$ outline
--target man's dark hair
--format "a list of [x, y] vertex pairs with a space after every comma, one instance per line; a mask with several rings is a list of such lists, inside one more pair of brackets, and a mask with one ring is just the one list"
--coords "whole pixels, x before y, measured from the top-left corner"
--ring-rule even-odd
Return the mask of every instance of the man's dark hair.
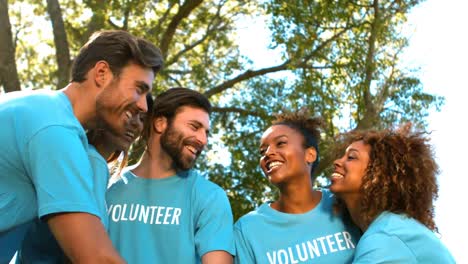
[[71, 82], [82, 82], [86, 80], [86, 75], [91, 68], [99, 61], [103, 60], [108, 63], [114, 76], [119, 76], [123, 68], [131, 62], [146, 68], [151, 68], [155, 74], [161, 70], [163, 65], [163, 58], [160, 49], [147, 40], [135, 36], [125, 31], [119, 30], [106, 30], [95, 32], [88, 41], [80, 50], [72, 65]]
[[211, 109], [212, 107], [207, 97], [204, 95], [194, 90], [189, 89], [187, 88], [177, 87], [175, 88], [171, 88], [167, 90], [156, 96], [151, 112], [147, 116], [141, 137], [143, 141], [147, 143], [151, 133], [152, 125], [154, 118], [161, 117], [165, 117], [169, 125], [181, 107], [185, 106], [189, 106], [202, 109], [211, 115]]

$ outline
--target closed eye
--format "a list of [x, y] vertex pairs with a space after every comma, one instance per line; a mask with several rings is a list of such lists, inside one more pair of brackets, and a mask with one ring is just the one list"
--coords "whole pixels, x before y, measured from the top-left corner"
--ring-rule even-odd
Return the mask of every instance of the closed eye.
[[190, 127], [193, 131], [197, 131], [200, 127], [199, 125], [192, 123], [188, 125], [190, 126]]

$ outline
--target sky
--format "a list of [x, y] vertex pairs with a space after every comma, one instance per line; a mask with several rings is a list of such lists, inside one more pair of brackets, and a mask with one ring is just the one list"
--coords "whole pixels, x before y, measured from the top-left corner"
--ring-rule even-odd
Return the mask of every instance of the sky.
[[[409, 46], [406, 50], [403, 58], [406, 65], [420, 68], [419, 76], [426, 91], [435, 94], [444, 96], [446, 101], [440, 112], [431, 112], [429, 119], [429, 128], [432, 132], [432, 142], [435, 148], [435, 153], [441, 172], [438, 177], [439, 185], [439, 198], [436, 204], [436, 221], [442, 241], [449, 249], [458, 263], [468, 263], [468, 251], [466, 247], [468, 240], [468, 229], [464, 228], [462, 215], [466, 207], [468, 200], [464, 195], [465, 187], [468, 183], [468, 170], [464, 171], [464, 151], [468, 149], [468, 142], [461, 134], [467, 131], [468, 126], [466, 117], [467, 112], [468, 84], [465, 80], [468, 75], [468, 39], [466, 35], [468, 23], [468, 0], [427, 0], [414, 8], [409, 17], [408, 24], [411, 34]], [[268, 51], [269, 35], [262, 23], [255, 23], [246, 20], [241, 23], [241, 29], [238, 33], [241, 52], [251, 58], [257, 67], [273, 65], [280, 62], [279, 56]]]
[[437, 159], [441, 172], [438, 177], [439, 185], [439, 198], [436, 204], [436, 220], [442, 240], [454, 256], [458, 263], [468, 263], [468, 254], [466, 246], [468, 239], [468, 230], [464, 226], [462, 215], [467, 208], [465, 204], [468, 200], [464, 195], [466, 190], [468, 171], [464, 171], [464, 150], [468, 150], [468, 143], [462, 135], [468, 128], [466, 120], [467, 108], [468, 85], [466, 79], [468, 67], [465, 65], [468, 61], [468, 40], [466, 35], [468, 23], [468, 17], [466, 13], [468, 6], [468, 0], [428, 0], [414, 9], [410, 15], [408, 24], [416, 28], [410, 40], [410, 45], [406, 51], [405, 58], [412, 65], [421, 65], [420, 77], [426, 91], [444, 96], [446, 101], [440, 112], [432, 112], [429, 119], [430, 123], [429, 130], [433, 130], [432, 139]]
[[[435, 204], [435, 220], [442, 241], [448, 248], [454, 256], [457, 263], [468, 263], [468, 251], [466, 247], [468, 240], [468, 229], [464, 228], [462, 214], [468, 200], [464, 195], [468, 172], [462, 165], [464, 161], [463, 151], [468, 149], [468, 142], [462, 135], [468, 128], [466, 116], [468, 89], [465, 79], [468, 75], [468, 39], [466, 35], [468, 23], [468, 0], [427, 0], [413, 9], [408, 17], [407, 28], [410, 38], [410, 43], [402, 58], [405, 66], [419, 68], [418, 76], [427, 92], [445, 97], [445, 102], [440, 112], [432, 111], [429, 117], [429, 125], [428, 130], [432, 131], [431, 142], [434, 147], [436, 158], [441, 172], [438, 176], [439, 188], [439, 197]], [[266, 49], [270, 39], [263, 23], [245, 21], [240, 24], [239, 39], [241, 52], [251, 58], [257, 67], [272, 65], [279, 62], [279, 57]]]

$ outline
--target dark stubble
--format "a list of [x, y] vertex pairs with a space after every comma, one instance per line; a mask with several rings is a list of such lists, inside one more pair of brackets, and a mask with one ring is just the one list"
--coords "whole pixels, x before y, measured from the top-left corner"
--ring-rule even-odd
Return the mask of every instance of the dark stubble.
[[161, 136], [160, 144], [163, 150], [172, 158], [175, 168], [181, 170], [187, 170], [193, 167], [194, 164], [200, 153], [197, 153], [196, 157], [192, 158], [191, 156], [183, 155], [183, 149], [186, 144], [191, 141], [188, 139], [184, 139], [183, 133], [175, 129], [171, 123], [166, 130]]

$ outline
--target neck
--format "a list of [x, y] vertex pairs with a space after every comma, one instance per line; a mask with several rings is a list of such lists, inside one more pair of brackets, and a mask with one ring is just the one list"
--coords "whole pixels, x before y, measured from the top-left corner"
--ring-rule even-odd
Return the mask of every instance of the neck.
[[96, 115], [96, 95], [91, 92], [86, 87], [86, 80], [82, 83], [73, 82], [69, 84], [62, 90], [69, 99], [71, 103], [73, 110], [75, 116], [85, 129], [89, 129], [94, 127], [93, 121]]
[[116, 150], [115, 148], [106, 148], [106, 144], [96, 144], [94, 145], [99, 154], [107, 161], [110, 157]]
[[354, 194], [348, 194], [344, 195], [340, 195], [344, 202], [346, 206], [351, 218], [355, 225], [359, 227], [363, 233], [364, 232], [365, 232], [368, 226], [363, 220], [361, 212], [360, 199], [360, 195]]
[[308, 181], [299, 183], [290, 183], [283, 186], [279, 186], [280, 191], [280, 195], [279, 199], [271, 204], [271, 207], [281, 212], [295, 214], [305, 213], [311, 210], [317, 206], [321, 199], [321, 192], [313, 190], [312, 183], [309, 176], [306, 176], [310, 179]]
[[172, 158], [159, 148], [152, 148], [151, 153], [146, 150], [137, 166], [133, 171], [137, 175], [144, 178], [152, 178], [156, 179], [167, 178], [176, 174], [176, 170]]

